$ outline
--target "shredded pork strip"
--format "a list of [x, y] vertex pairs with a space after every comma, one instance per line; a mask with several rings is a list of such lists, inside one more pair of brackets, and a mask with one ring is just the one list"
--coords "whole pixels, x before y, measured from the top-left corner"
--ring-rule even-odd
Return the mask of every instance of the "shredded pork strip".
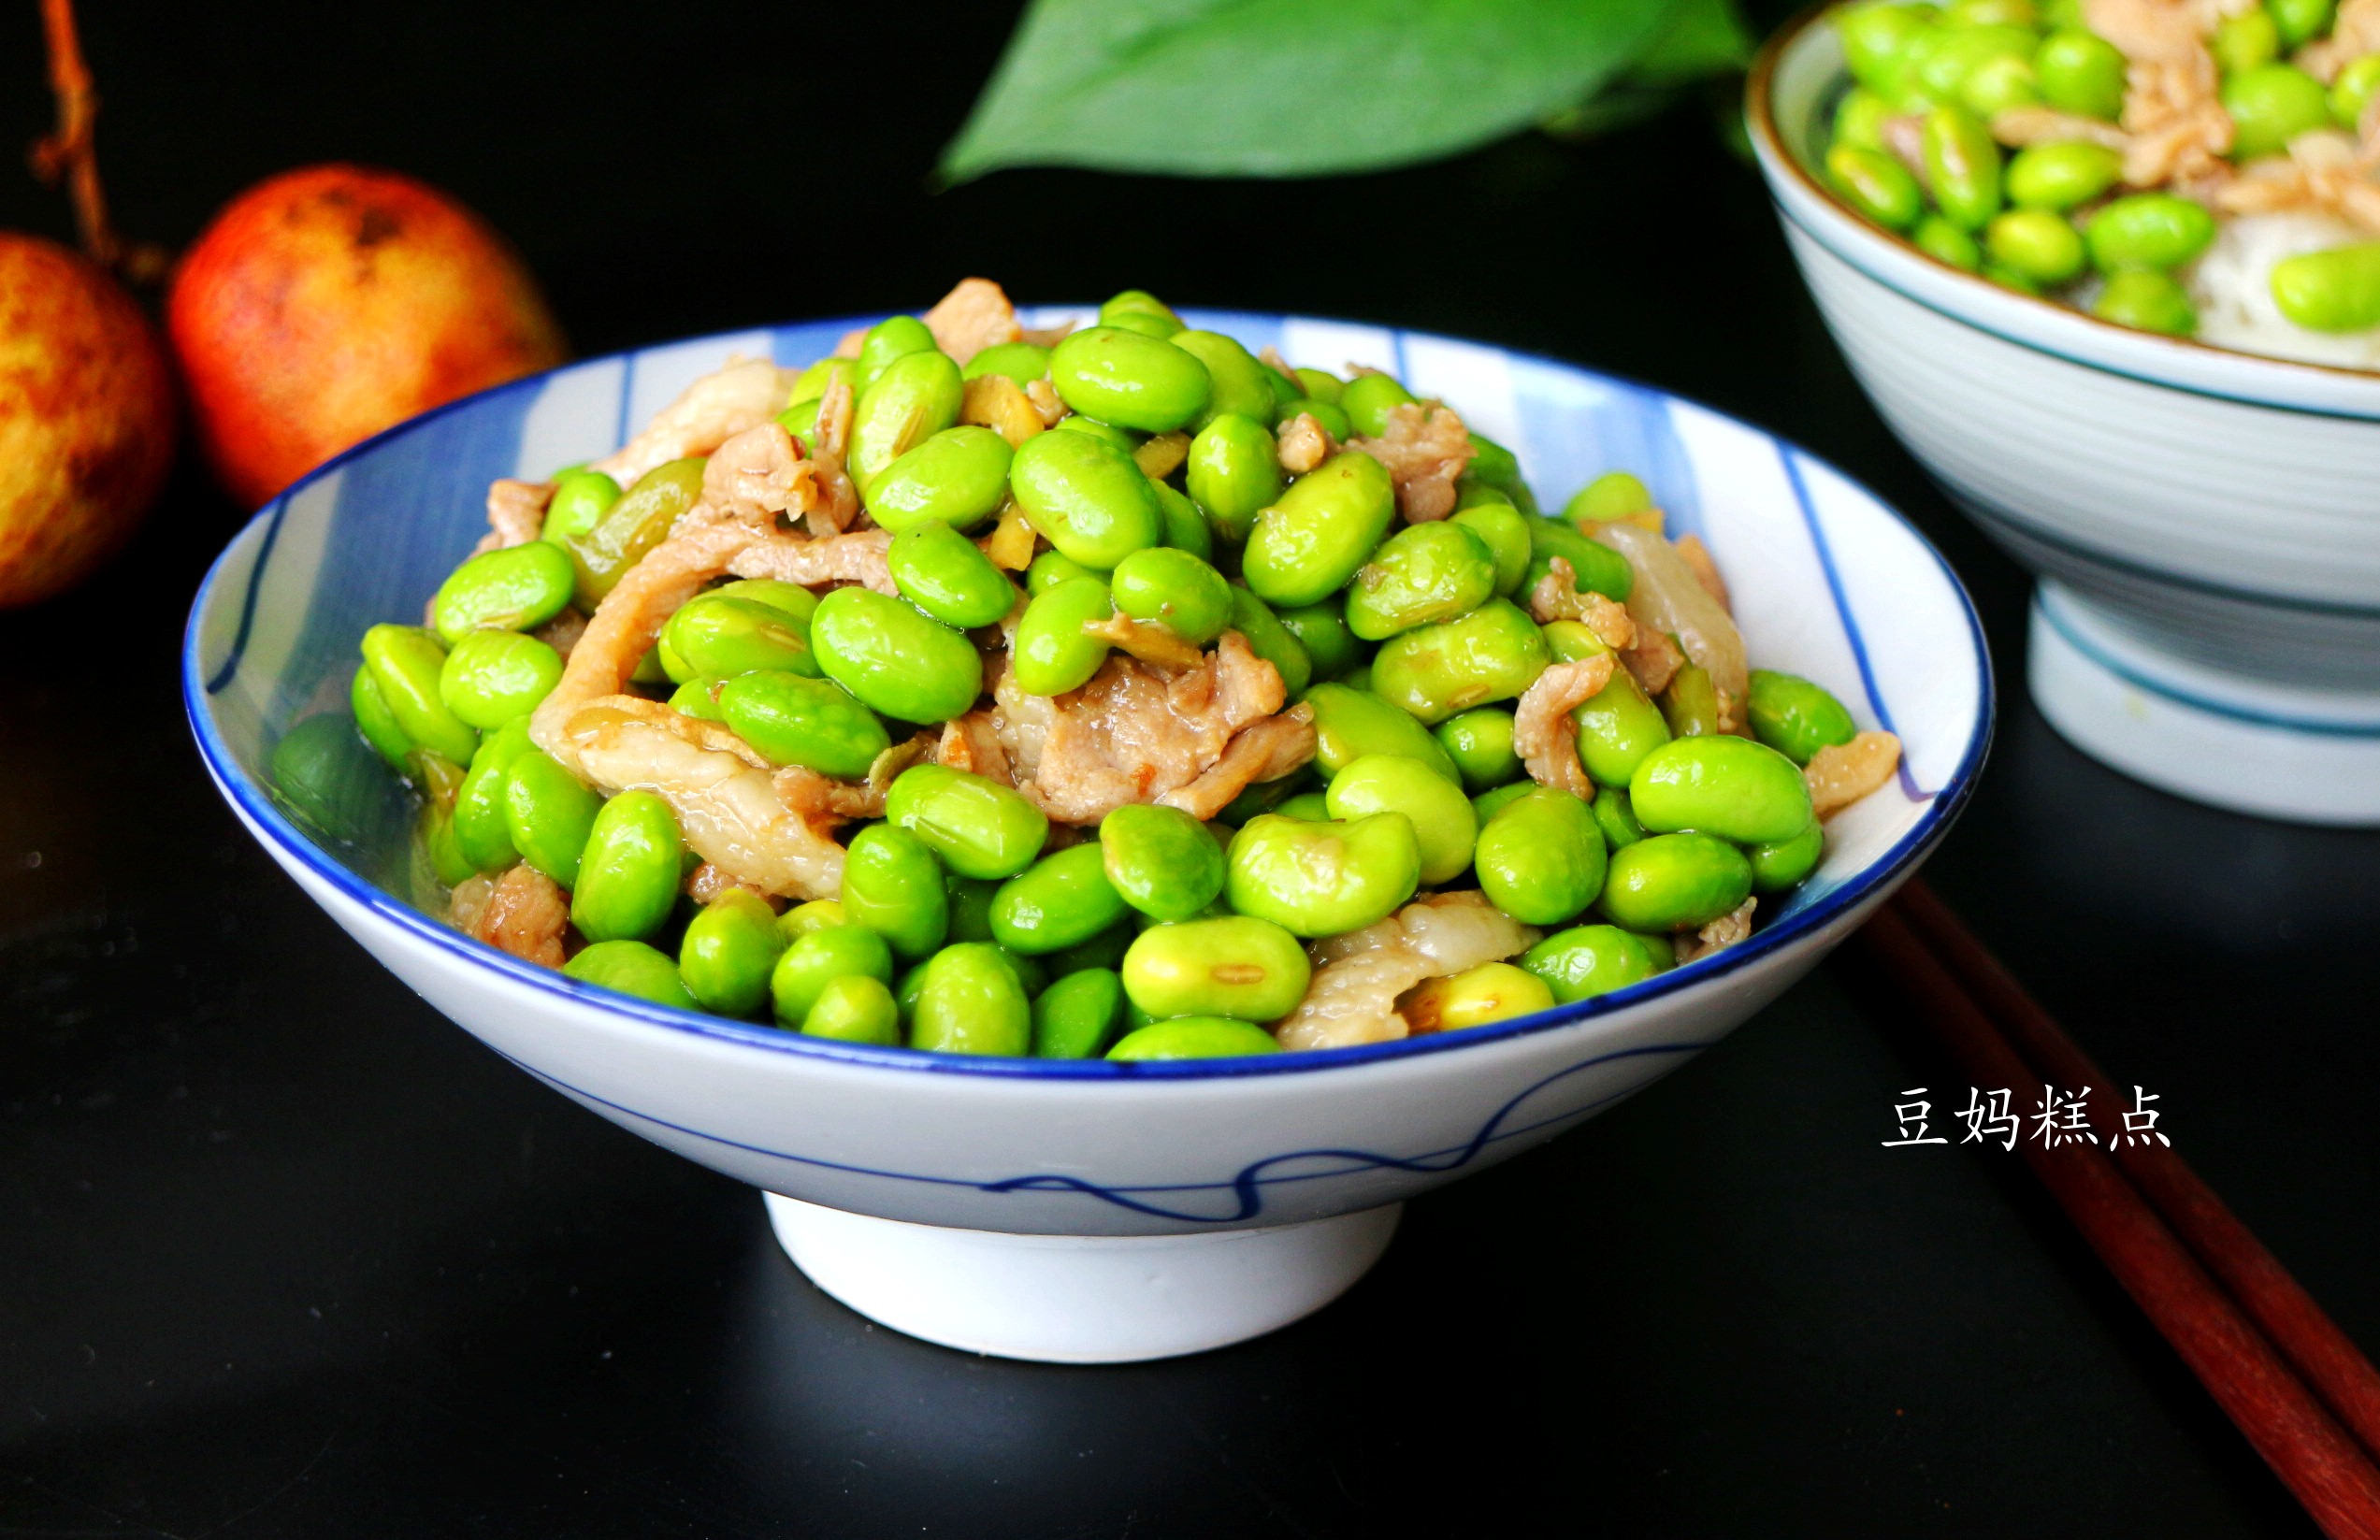
[[1810, 760], [1804, 770], [1816, 815], [1824, 819], [1861, 799], [1891, 781], [1900, 760], [1900, 742], [1895, 734], [1869, 729], [1858, 733], [1846, 744], [1823, 746]]
[[501, 477], [490, 483], [485, 503], [489, 530], [475, 546], [472, 554], [521, 545], [540, 538], [542, 531], [543, 516], [556, 487], [551, 482], [532, 482]]
[[1369, 928], [1315, 943], [1308, 950], [1317, 968], [1301, 1004], [1274, 1027], [1282, 1048], [1295, 1050], [1334, 1047], [1404, 1038], [1411, 1028], [1396, 1007], [1398, 998], [1422, 982], [1515, 956], [1539, 941], [1541, 933], [1492, 907], [1477, 891], [1460, 891], [1420, 900]]
[[728, 560], [725, 569], [735, 577], [774, 579], [811, 587], [829, 583], [857, 583], [886, 595], [898, 595], [887, 564], [891, 533], [871, 528], [816, 539], [778, 536], [747, 543]]
[[1575, 708], [1596, 696], [1610, 682], [1614, 667], [1611, 655], [1606, 654], [1551, 666], [1523, 692], [1515, 710], [1513, 744], [1532, 780], [1565, 790], [1591, 800], [1596, 788], [1579, 758], [1577, 747], [1577, 727], [1570, 714]]
[[1756, 898], [1748, 898], [1738, 908], [1705, 926], [1692, 935], [1680, 937], [1676, 942], [1676, 962], [1682, 965], [1742, 942], [1751, 935], [1753, 915], [1758, 901]]
[[791, 376], [767, 361], [737, 359], [716, 372], [695, 381], [621, 450], [591, 465], [625, 488], [660, 465], [689, 456], [709, 454], [734, 435], [769, 420], [781, 409], [791, 383]]
[[1444, 519], [1455, 509], [1457, 481], [1476, 453], [1462, 419], [1451, 410], [1435, 402], [1399, 404], [1389, 409], [1383, 433], [1376, 438], [1357, 436], [1348, 446], [1378, 459], [1392, 474], [1399, 511], [1409, 524]]

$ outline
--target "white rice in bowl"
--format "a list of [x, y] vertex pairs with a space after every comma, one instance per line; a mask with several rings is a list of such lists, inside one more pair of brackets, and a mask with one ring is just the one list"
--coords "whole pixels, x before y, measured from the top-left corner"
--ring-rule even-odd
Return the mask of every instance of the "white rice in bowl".
[[2270, 281], [2272, 266], [2290, 256], [2371, 239], [2355, 226], [2321, 212], [2292, 211], [2233, 216], [2223, 222], [2216, 240], [2185, 278], [2200, 317], [2198, 339], [2214, 346], [2311, 363], [2380, 371], [2380, 327], [2344, 335], [2309, 331], [2285, 319], [2272, 298]]

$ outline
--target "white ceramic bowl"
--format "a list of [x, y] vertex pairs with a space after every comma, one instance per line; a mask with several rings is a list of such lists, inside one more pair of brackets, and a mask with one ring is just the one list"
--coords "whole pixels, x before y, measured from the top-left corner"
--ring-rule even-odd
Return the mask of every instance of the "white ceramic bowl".
[[2215, 804], [2314, 822], [2380, 823], [2380, 375], [2257, 357], [2115, 326], [1949, 267], [1846, 209], [1815, 174], [1830, 111], [1848, 80], [1834, 29], [1814, 10], [1776, 35], [1754, 65], [1748, 94], [1749, 129], [1792, 248], [1825, 320], [1882, 415], [1961, 508], [2043, 580], [2034, 609], [2029, 682], [2044, 714], [2089, 753], [2145, 781]]
[[951, 1058], [844, 1044], [652, 1006], [527, 965], [454, 932], [409, 903], [403, 816], [384, 774], [367, 770], [354, 843], [318, 843], [266, 789], [269, 749], [297, 719], [342, 706], [360, 633], [377, 619], [410, 616], [480, 532], [484, 483], [602, 454], [691, 379], [740, 352], [800, 365], [826, 352], [850, 323], [842, 319], [701, 339], [590, 362], [504, 387], [415, 420], [340, 457], [264, 510], [220, 558], [194, 605], [184, 659], [187, 707], [208, 769], [241, 820], [304, 890], [408, 986], [523, 1070], [619, 1125], [765, 1190], [786, 1245], [821, 1285], [872, 1316], [929, 1339], [1015, 1356], [1083, 1361], [1153, 1357], [1221, 1345], [1290, 1321], [1333, 1298], [1379, 1255], [1402, 1200], [1520, 1153], [1671, 1071], [1783, 990], [1860, 922], [1940, 840], [1974, 783], [1988, 738], [1992, 685], [1975, 616], [1954, 576], [1900, 518], [1831, 468], [1751, 426], [1640, 386], [1476, 344], [1338, 323], [1193, 311], [1193, 320], [1302, 359], [1386, 366], [1514, 448], [1540, 488], [1564, 492], [1612, 466], [1645, 475], [1680, 529], [1699, 530], [1728, 572], [1754, 659], [1825, 681], [1866, 725], [1890, 727], [1907, 745], [1899, 782], [1836, 818], [1824, 867], [1746, 943], [1618, 994], [1491, 1028], [1337, 1052], [1203, 1063], [1111, 1064]]

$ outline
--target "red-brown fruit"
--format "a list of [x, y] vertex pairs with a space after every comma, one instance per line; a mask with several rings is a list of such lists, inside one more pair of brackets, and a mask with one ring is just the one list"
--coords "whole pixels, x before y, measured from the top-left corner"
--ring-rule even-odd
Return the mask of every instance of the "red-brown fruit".
[[332, 164], [276, 175], [233, 199], [186, 254], [175, 273], [167, 303], [167, 331], [186, 381], [197, 439], [220, 480], [243, 504], [256, 506], [333, 454], [396, 423], [462, 396], [554, 366], [567, 356], [561, 334], [526, 266], [500, 237], [452, 198], [412, 179], [382, 170]]
[[164, 348], [145, 315], [111, 275], [81, 255], [45, 239], [0, 231], [0, 608], [28, 604], [63, 590], [88, 575], [123, 542], [152, 501], [170, 467], [175, 424], [174, 395]]

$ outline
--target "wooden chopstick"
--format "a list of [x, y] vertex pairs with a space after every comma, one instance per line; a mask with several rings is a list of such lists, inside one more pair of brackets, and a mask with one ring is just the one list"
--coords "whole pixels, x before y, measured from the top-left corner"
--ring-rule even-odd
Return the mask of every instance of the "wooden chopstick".
[[2370, 1457], [2380, 1461], [2380, 1372], [2185, 1161], [2166, 1144], [2119, 1141], [2123, 1130], [2114, 1084], [1927, 885], [1912, 879], [1894, 900], [1898, 912], [1998, 1025], [2018, 1053], [2061, 1088], [2087, 1087], [2092, 1123], [2124, 1171], [2205, 1267], [2217, 1278]]
[[[2337, 1540], [2380, 1540], [2380, 1472], [2099, 1145], [2072, 1142], [2056, 1148], [2027, 1139], [2023, 1157], [2134, 1301], [2326, 1533]], [[1889, 904], [1874, 914], [1860, 935], [1864, 947], [1921, 1007], [1917, 1017], [1978, 1087], [2026, 1092], [2045, 1081], [2001, 1035], [1994, 1021], [1900, 912]]]

